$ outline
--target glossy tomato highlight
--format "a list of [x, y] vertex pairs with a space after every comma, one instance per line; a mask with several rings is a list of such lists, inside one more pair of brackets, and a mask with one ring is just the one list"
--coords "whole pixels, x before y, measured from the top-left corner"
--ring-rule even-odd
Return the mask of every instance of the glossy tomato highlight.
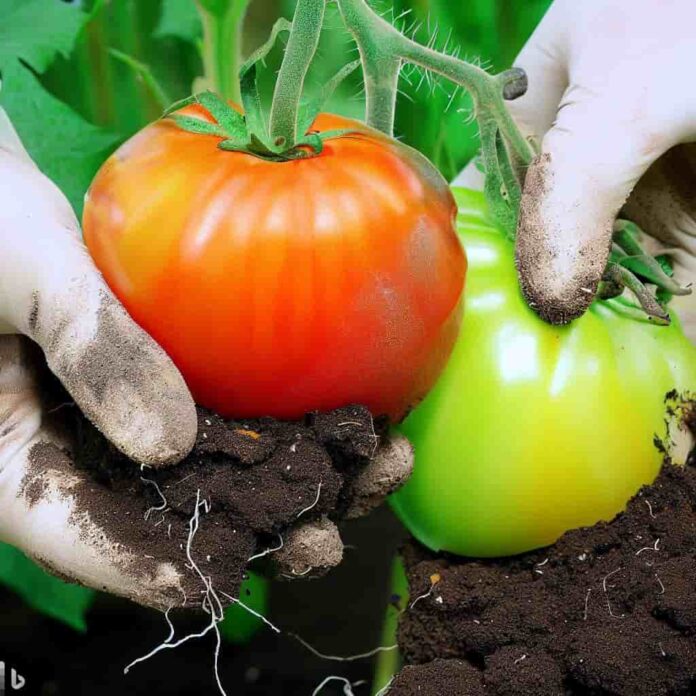
[[673, 442], [692, 439], [683, 421], [696, 393], [696, 349], [687, 339], [675, 315], [670, 326], [655, 326], [631, 300], [622, 297], [594, 303], [586, 314], [565, 327], [548, 325], [528, 307], [520, 291], [514, 263], [514, 245], [492, 220], [483, 193], [461, 189], [455, 191], [459, 206], [459, 232], [469, 254], [470, 263], [465, 303], [466, 319], [445, 372], [425, 401], [400, 426], [416, 450], [415, 470], [408, 483], [391, 497], [392, 506], [411, 533], [422, 543], [435, 550], [477, 557], [492, 557], [522, 553], [555, 542], [566, 530], [611, 520], [641, 488], [655, 480], [665, 455], [654, 443], [658, 438], [676, 462], [683, 460]]
[[[183, 373], [196, 401], [226, 416], [295, 418], [315, 409], [325, 410], [357, 402], [396, 421], [425, 396], [444, 367], [458, 331], [466, 261], [454, 228], [455, 204], [447, 183], [420, 153], [355, 121], [322, 114], [313, 127], [320, 131], [349, 127], [355, 133], [327, 141], [321, 155], [282, 163], [218, 149], [219, 137], [186, 132], [169, 120], [158, 121], [139, 132], [105, 162], [91, 185], [84, 208], [85, 242], [108, 283], [136, 321], [162, 345]], [[191, 105], [182, 112], [212, 121], [205, 109]]]

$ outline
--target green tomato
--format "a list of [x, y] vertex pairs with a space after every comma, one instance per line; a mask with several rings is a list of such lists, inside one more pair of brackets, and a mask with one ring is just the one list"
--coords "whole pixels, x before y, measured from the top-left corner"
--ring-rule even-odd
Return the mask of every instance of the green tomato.
[[553, 543], [564, 531], [613, 518], [642, 486], [654, 481], [664, 456], [656, 447], [655, 438], [667, 441], [668, 393], [676, 389], [680, 395], [696, 394], [696, 350], [686, 338], [675, 316], [670, 326], [655, 326], [626, 298], [595, 302], [585, 315], [568, 326], [552, 326], [543, 322], [528, 308], [520, 292], [514, 264], [514, 246], [490, 220], [482, 193], [457, 189], [458, 229], [469, 259], [463, 326], [448, 366], [433, 391], [400, 427], [415, 446], [416, 462], [412, 479], [390, 499], [394, 510], [416, 538], [430, 548], [463, 555], [489, 557], [514, 554]]

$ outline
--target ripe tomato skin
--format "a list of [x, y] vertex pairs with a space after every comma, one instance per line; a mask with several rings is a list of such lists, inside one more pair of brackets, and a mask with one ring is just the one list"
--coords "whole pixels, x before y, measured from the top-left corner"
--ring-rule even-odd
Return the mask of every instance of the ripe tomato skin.
[[520, 293], [514, 265], [514, 247], [489, 220], [482, 194], [460, 189], [455, 193], [459, 206], [458, 229], [469, 258], [464, 322], [451, 358], [436, 387], [400, 427], [416, 448], [415, 470], [407, 485], [390, 498], [395, 511], [416, 538], [431, 548], [468, 556], [492, 557], [519, 553], [552, 543], [567, 530], [614, 518], [642, 485], [653, 482], [663, 459], [652, 440], [666, 437], [666, 394], [673, 389], [692, 398], [696, 391], [696, 350], [684, 335], [675, 316], [670, 327], [655, 326], [622, 299], [594, 303], [587, 314], [566, 327], [548, 326], [527, 307]]
[[[86, 243], [105, 279], [136, 321], [164, 347], [183, 374], [197, 402], [227, 416], [297, 418], [309, 411], [356, 403], [397, 420], [427, 393], [446, 363], [459, 328], [466, 260], [454, 228], [456, 205], [446, 182], [421, 154], [354, 121], [322, 114], [313, 126], [317, 130], [352, 128], [357, 134], [327, 141], [322, 155], [282, 164], [216, 148], [220, 138], [187, 133], [166, 119], [144, 128], [107, 160], [96, 176], [86, 198], [83, 223]], [[182, 112], [212, 120], [204, 109], [193, 105]]]

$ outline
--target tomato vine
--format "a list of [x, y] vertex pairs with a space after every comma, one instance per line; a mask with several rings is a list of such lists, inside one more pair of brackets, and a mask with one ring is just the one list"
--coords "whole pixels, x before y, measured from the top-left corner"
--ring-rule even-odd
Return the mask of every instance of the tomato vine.
[[[523, 136], [505, 105], [505, 101], [521, 97], [527, 90], [527, 79], [523, 70], [515, 67], [493, 75], [478, 66], [420, 43], [406, 36], [382, 17], [364, 0], [335, 0], [344, 23], [358, 46], [366, 93], [366, 124], [392, 138], [399, 76], [404, 64], [412, 64], [445, 78], [470, 92], [481, 138], [481, 159], [485, 172], [484, 192], [493, 217], [511, 240], [515, 236], [526, 169], [537, 155], [534, 144]], [[203, 93], [177, 103], [166, 112], [183, 128], [197, 133], [220, 135], [220, 149], [244, 152], [273, 161], [287, 161], [321, 154], [325, 140], [351, 134], [346, 130], [317, 133], [309, 129], [335, 86], [359, 64], [346, 65], [326, 87], [321, 98], [309, 104], [302, 103], [305, 78], [316, 53], [323, 24], [327, 0], [298, 0], [292, 22], [280, 20], [275, 24], [270, 39], [243, 64], [239, 71], [239, 93], [245, 116], [241, 115], [212, 93]], [[672, 280], [670, 270], [641, 248], [638, 229], [620, 221], [617, 225], [609, 262], [597, 296], [602, 299], [615, 296], [627, 288], [635, 295], [646, 314], [657, 323], [670, 323], [665, 305], [672, 295], [690, 293], [691, 289], [681, 287]], [[290, 33], [275, 88], [268, 122], [261, 108], [256, 79], [257, 64], [265, 58], [279, 34]], [[194, 101], [204, 106], [216, 120], [217, 125], [172, 112]], [[239, 26], [249, 0], [234, 0], [228, 5]], [[209, 33], [215, 43], [215, 56], [220, 54], [219, 32]], [[218, 66], [217, 75], [228, 75], [229, 69]], [[215, 0], [202, 0], [203, 5], [216, 4]], [[222, 97], [229, 98], [229, 90], [222, 90]], [[657, 288], [654, 293], [646, 285]], [[232, 31], [232, 21], [226, 31]]]

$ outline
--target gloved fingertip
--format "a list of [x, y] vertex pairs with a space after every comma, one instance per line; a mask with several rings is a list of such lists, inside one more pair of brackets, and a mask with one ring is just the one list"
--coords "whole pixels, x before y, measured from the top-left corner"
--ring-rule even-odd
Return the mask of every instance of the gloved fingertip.
[[347, 520], [364, 516], [382, 504], [386, 497], [402, 486], [409, 478], [413, 470], [415, 456], [413, 447], [406, 437], [394, 431], [386, 440], [377, 451], [373, 459], [357, 476], [352, 482], [347, 496], [350, 501], [348, 508], [344, 516]]
[[[155, 468], [175, 464], [189, 453], [195, 443], [197, 428], [195, 404], [181, 375], [167, 355], [150, 336], [137, 326], [111, 294], [104, 288], [96, 291], [94, 316], [91, 321], [81, 314], [69, 316], [63, 321], [56, 321], [56, 311], [42, 326], [43, 312], [38, 312], [34, 332], [46, 355], [48, 364], [89, 419], [124, 454], [140, 464]], [[89, 296], [89, 289], [83, 289], [80, 296]], [[92, 330], [88, 332], [84, 325], [92, 323]]]
[[300, 525], [287, 532], [283, 547], [273, 556], [279, 575], [284, 578], [291, 579], [306, 577], [319, 577], [340, 564], [343, 558], [343, 551], [344, 547], [338, 529], [334, 523], [326, 517]]
[[[568, 187], [558, 188], [552, 155], [546, 152], [537, 158], [527, 172], [520, 210], [516, 241], [516, 266], [521, 289], [526, 302], [535, 313], [548, 323], [558, 325], [566, 324], [581, 316], [593, 302], [600, 281], [605, 270], [610, 248], [614, 213], [597, 206], [591, 201], [575, 204], [567, 198]], [[582, 191], [583, 183], [578, 179], [578, 188]]]

